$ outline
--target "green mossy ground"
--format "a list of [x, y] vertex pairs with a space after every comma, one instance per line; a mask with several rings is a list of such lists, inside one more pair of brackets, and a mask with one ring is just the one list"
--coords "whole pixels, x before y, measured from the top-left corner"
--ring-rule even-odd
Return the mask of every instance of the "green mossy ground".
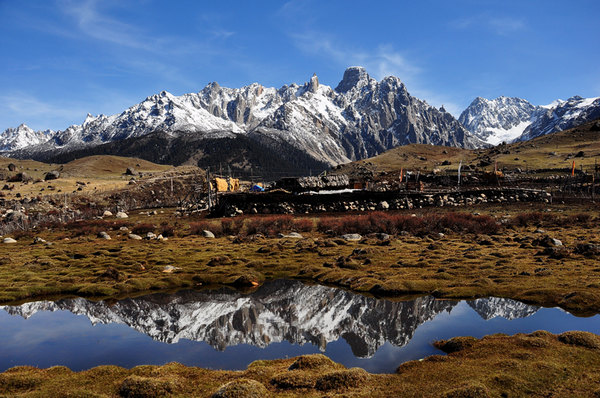
[[[40, 236], [53, 244], [33, 244], [32, 236], [19, 238], [18, 244], [0, 244], [0, 302], [6, 303], [60, 295], [74, 295], [103, 298], [116, 298], [135, 295], [150, 291], [185, 288], [201, 288], [218, 284], [232, 285], [241, 288], [251, 288], [267, 280], [282, 278], [297, 279], [340, 287], [361, 293], [392, 297], [429, 294], [446, 298], [466, 298], [492, 296], [504, 297], [547, 306], [558, 306], [579, 314], [591, 314], [600, 312], [600, 256], [577, 252], [576, 248], [583, 243], [599, 243], [600, 225], [593, 222], [588, 225], [556, 225], [547, 227], [541, 235], [535, 226], [505, 228], [499, 233], [491, 236], [455, 233], [439, 236], [396, 236], [387, 242], [372, 238], [351, 242], [314, 232], [304, 233], [304, 239], [251, 237], [225, 237], [210, 239], [180, 231], [165, 241], [128, 239], [128, 232], [107, 230], [112, 240], [98, 239], [94, 233], [81, 235], [60, 229], [35, 232], [35, 236]], [[557, 252], [548, 252], [536, 242], [544, 234], [561, 240], [564, 246]], [[171, 273], [162, 272], [169, 266], [177, 268]], [[159, 226], [160, 219], [153, 222]]]
[[176, 363], [159, 366], [139, 366], [129, 370], [114, 366], [103, 366], [80, 372], [73, 372], [64, 367], [41, 369], [30, 367], [17, 367], [0, 374], [0, 396], [13, 397], [191, 397], [234, 397], [295, 396], [312, 397], [333, 396], [356, 397], [513, 397], [528, 396], [577, 397], [598, 396], [600, 392], [600, 337], [584, 332], [556, 335], [541, 331], [528, 334], [486, 336], [481, 339], [472, 339], [467, 345], [453, 344], [452, 340], [435, 343], [440, 349], [453, 348], [449, 355], [434, 355], [419, 361], [413, 361], [402, 364], [395, 374], [370, 374], [359, 368], [348, 369], [319, 354], [287, 359], [253, 362], [245, 371], [216, 371], [184, 366]]

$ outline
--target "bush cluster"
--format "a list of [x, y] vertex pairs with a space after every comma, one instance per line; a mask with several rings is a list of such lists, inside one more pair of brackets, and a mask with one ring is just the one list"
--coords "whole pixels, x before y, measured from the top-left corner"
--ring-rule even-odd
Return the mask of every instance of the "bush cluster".
[[386, 233], [391, 235], [398, 234], [404, 231], [416, 235], [426, 235], [430, 233], [449, 232], [483, 234], [496, 234], [501, 227], [492, 216], [484, 215], [477, 216], [467, 213], [451, 213], [439, 215], [414, 216], [410, 215], [377, 212], [366, 215], [352, 215], [337, 217], [329, 217], [321, 218], [317, 226], [317, 231], [337, 235], [351, 233], [365, 234], [374, 233]]
[[514, 226], [525, 227], [529, 226], [544, 227], [555, 227], [567, 225], [588, 226], [592, 225], [596, 220], [590, 214], [582, 213], [571, 215], [560, 216], [553, 213], [545, 212], [530, 212], [528, 213], [522, 213], [513, 217], [511, 224]]
[[190, 223], [190, 234], [201, 235], [203, 230], [208, 230], [217, 236], [239, 235], [244, 236], [259, 234], [272, 237], [280, 233], [299, 232], [310, 232], [314, 230], [314, 220], [305, 218], [295, 218], [290, 215], [275, 215], [264, 217], [225, 218], [219, 221], [213, 220], [206, 220]]
[[95, 235], [102, 231], [106, 231], [118, 229], [123, 226], [129, 227], [132, 223], [125, 221], [112, 221], [104, 220], [92, 219], [90, 220], [80, 220], [68, 222], [64, 224], [64, 228], [69, 231], [75, 236]]

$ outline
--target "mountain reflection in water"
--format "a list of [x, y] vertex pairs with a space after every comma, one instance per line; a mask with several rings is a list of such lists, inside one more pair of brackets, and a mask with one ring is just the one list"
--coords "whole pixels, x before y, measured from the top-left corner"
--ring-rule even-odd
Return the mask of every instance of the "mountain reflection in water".
[[[121, 324], [149, 336], [156, 341], [171, 344], [181, 342], [205, 342], [220, 352], [229, 347], [248, 346], [267, 348], [272, 345], [288, 343], [294, 346], [315, 346], [329, 355], [331, 350], [340, 350], [338, 343], [345, 340], [355, 358], [347, 361], [373, 357], [382, 346], [404, 347], [408, 345], [418, 327], [437, 323], [428, 321], [438, 318], [440, 323], [449, 322], [454, 314], [464, 314], [467, 307], [463, 302], [422, 297], [407, 301], [392, 301], [363, 296], [339, 289], [317, 285], [306, 285], [298, 281], [277, 280], [265, 284], [249, 295], [225, 288], [211, 291], [184, 291], [174, 294], [157, 294], [122, 300], [113, 303], [95, 302], [80, 298], [33, 302], [15, 306], [4, 306], [0, 308], [10, 315], [18, 315], [27, 319], [39, 312], [67, 311], [87, 317], [93, 325], [106, 324]], [[502, 317], [504, 321], [528, 317], [538, 312], [539, 308], [508, 299], [488, 298], [465, 302], [480, 316], [480, 322], [492, 323], [495, 318]], [[297, 355], [297, 351], [291, 350], [290, 355]], [[430, 345], [431, 340], [419, 343]], [[0, 329], [4, 318], [0, 317]], [[31, 321], [26, 321], [24, 327]]]

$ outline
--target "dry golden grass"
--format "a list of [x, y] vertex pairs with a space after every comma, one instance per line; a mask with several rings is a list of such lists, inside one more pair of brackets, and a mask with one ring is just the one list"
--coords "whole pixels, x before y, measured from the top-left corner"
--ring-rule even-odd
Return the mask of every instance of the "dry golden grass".
[[[446, 356], [434, 355], [419, 361], [413, 361], [402, 364], [395, 374], [370, 374], [359, 368], [347, 369], [319, 355], [276, 360], [254, 361], [245, 371], [220, 371], [189, 367], [174, 363], [161, 366], [139, 366], [129, 370], [114, 366], [103, 366], [80, 372], [73, 372], [64, 367], [41, 369], [30, 367], [17, 367], [0, 374], [0, 395], [14, 397], [51, 397], [66, 396], [89, 397], [186, 397], [190, 396], [215, 397], [261, 397], [265, 396], [294, 397], [350, 396], [355, 397], [454, 397], [551, 396], [555, 397], [596, 396], [600, 393], [600, 350], [578, 341], [599, 343], [600, 337], [589, 333], [580, 332], [577, 340], [540, 331], [528, 334], [486, 336]], [[296, 366], [297, 362], [312, 363], [309, 367]], [[442, 350], [449, 342], [440, 342]]]
[[[39, 196], [91, 195], [129, 189], [130, 176], [124, 174], [129, 166], [139, 173], [143, 174], [134, 176], [139, 181], [145, 181], [166, 176], [182, 174], [199, 171], [198, 167], [188, 166], [176, 167], [156, 164], [142, 159], [103, 155], [84, 157], [65, 164], [49, 164], [28, 160], [22, 160], [6, 158], [0, 158], [0, 168], [7, 176], [22, 172], [24, 172], [34, 179], [29, 183], [15, 182], [6, 184], [15, 186], [13, 190], [2, 190], [5, 199], [16, 199], [18, 193], [21, 198], [31, 198]], [[55, 170], [59, 171], [61, 175], [59, 179], [48, 181], [43, 181], [46, 173]], [[16, 171], [12, 173], [8, 171], [7, 166], [13, 162], [17, 167]], [[77, 184], [81, 181], [87, 185]]]

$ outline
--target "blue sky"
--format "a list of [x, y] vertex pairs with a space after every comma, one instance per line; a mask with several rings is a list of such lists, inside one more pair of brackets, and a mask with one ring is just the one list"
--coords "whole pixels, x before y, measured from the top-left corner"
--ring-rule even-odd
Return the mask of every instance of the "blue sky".
[[465, 0], [381, 1], [234, 1], [225, 2], [132, 0], [128, 1], [43, 0], [20, 1], [0, 0], [0, 131], [24, 122], [34, 129], [63, 129], [72, 124], [82, 124], [86, 114], [115, 114], [164, 89], [176, 95], [201, 90], [208, 82], [215, 81], [224, 86], [237, 87], [255, 82], [277, 87], [294, 82], [301, 84], [316, 72], [321, 83], [336, 87], [347, 66], [362, 65], [377, 79], [390, 75], [398, 76], [406, 85], [410, 93], [436, 106], [443, 105], [456, 116], [477, 96], [492, 98], [502, 95], [522, 97], [535, 104], [547, 104], [558, 98], [600, 96], [600, 4], [597, 0], [557, 1], [552, 0], [508, 1]]

